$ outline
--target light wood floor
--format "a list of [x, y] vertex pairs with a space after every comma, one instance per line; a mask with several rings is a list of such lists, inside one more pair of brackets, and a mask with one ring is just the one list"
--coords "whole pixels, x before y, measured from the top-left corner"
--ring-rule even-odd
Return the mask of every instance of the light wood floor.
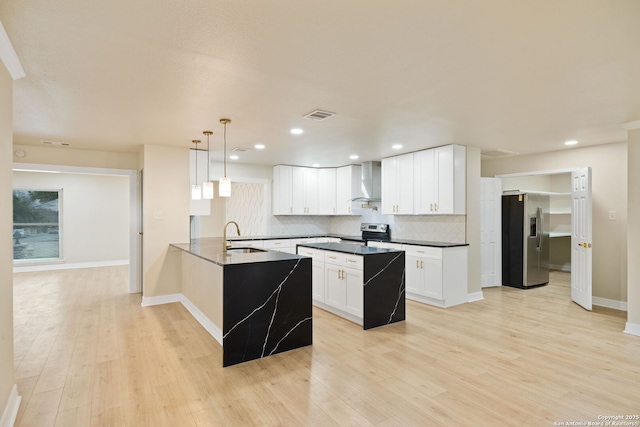
[[142, 308], [140, 295], [126, 294], [127, 267], [102, 268], [14, 274], [15, 325], [15, 361], [18, 390], [23, 399], [16, 426], [354, 426], [552, 426], [554, 422], [597, 421], [599, 415], [640, 414], [640, 338], [623, 334], [626, 313], [599, 308], [590, 313], [570, 302], [567, 274], [553, 274], [551, 285], [535, 289], [485, 288], [485, 300], [444, 310], [407, 301], [407, 321], [364, 332], [360, 327], [318, 309], [314, 309], [314, 346], [222, 369], [220, 347], [179, 303]]

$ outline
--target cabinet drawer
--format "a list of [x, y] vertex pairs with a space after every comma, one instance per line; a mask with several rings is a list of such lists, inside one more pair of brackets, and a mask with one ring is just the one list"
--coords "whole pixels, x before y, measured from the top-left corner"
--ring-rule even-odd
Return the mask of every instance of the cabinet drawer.
[[265, 240], [264, 243], [264, 248], [272, 249], [276, 249], [276, 250], [290, 247], [290, 240], [288, 239], [279, 239], [275, 240]]
[[298, 247], [298, 254], [301, 255], [308, 256], [312, 258], [314, 262], [318, 261], [319, 262], [324, 262], [324, 251], [303, 247]]
[[344, 259], [344, 263], [343, 266], [356, 269], [358, 270], [362, 270], [363, 268], [363, 258], [362, 256], [352, 255], [345, 255]]
[[345, 254], [338, 252], [328, 251], [324, 251], [324, 262], [328, 264], [332, 264], [342, 266], [345, 264]]
[[408, 245], [402, 245], [403, 250], [405, 251], [407, 255], [412, 255], [432, 258], [437, 259], [442, 259], [442, 249], [440, 248], [420, 246]]

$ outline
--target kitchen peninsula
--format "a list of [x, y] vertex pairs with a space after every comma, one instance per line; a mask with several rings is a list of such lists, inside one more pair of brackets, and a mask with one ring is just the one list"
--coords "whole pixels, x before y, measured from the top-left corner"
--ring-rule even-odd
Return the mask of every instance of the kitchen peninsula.
[[223, 251], [223, 239], [203, 238], [187, 243], [170, 245], [182, 251], [182, 293], [194, 308], [189, 309], [222, 346], [223, 354], [223, 366], [228, 366], [313, 344], [312, 342], [311, 259], [293, 254], [249, 248], [233, 248]]

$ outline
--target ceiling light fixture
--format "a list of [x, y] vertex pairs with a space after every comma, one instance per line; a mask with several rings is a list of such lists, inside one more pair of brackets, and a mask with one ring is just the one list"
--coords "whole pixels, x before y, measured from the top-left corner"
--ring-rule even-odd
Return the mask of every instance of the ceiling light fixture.
[[563, 144], [569, 146], [578, 144], [578, 141], [576, 140], [571, 140], [567, 141]]
[[203, 131], [203, 133], [207, 138], [207, 164], [206, 181], [202, 185], [202, 199], [214, 199], [214, 185], [210, 178], [209, 167], [210, 161], [210, 157], [209, 153], [210, 147], [209, 138], [211, 134], [212, 136], [213, 131]]
[[254, 147], [255, 148], [259, 150], [265, 149], [265, 145], [263, 144], [255, 144]]
[[304, 131], [302, 129], [298, 128], [292, 128], [290, 131], [291, 134], [296, 135], [300, 135], [304, 133]]
[[195, 179], [194, 183], [191, 187], [191, 198], [194, 200], [198, 200], [202, 199], [202, 189], [200, 185], [198, 185], [198, 174], [197, 170], [198, 162], [198, 144], [202, 141], [198, 140], [192, 140], [196, 147], [195, 150]]
[[239, 156], [235, 155], [231, 155], [228, 157], [232, 160], [238, 160], [239, 158]]
[[359, 156], [354, 154], [352, 156], [351, 154], [349, 158], [352, 160], [355, 160], [359, 158]]
[[230, 197], [231, 193], [231, 180], [227, 177], [226, 168], [227, 159], [226, 148], [227, 144], [226, 143], [226, 125], [231, 122], [231, 119], [221, 118], [220, 123], [224, 125], [224, 158], [223, 162], [224, 168], [223, 173], [224, 171], [224, 176], [219, 179], [219, 197]]
[[391, 147], [396, 150], [403, 148], [402, 147], [404, 146], [401, 144], [395, 144]]

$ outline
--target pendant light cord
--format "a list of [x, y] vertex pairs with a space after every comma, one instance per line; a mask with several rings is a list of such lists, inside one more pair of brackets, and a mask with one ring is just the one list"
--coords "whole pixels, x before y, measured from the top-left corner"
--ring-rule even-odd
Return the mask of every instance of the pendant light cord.
[[227, 123], [224, 123], [224, 176], [226, 179], [226, 161], [227, 155], [226, 146], [227, 148], [226, 139], [226, 127]]

